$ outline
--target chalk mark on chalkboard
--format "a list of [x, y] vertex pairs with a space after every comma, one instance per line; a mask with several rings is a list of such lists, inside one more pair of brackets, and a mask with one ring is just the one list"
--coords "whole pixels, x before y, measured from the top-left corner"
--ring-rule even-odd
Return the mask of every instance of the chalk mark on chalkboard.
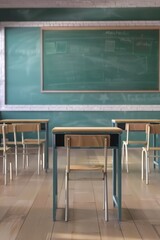
[[67, 41], [57, 41], [56, 44], [56, 52], [59, 53], [66, 53], [67, 51]]
[[56, 43], [54, 42], [47, 42], [46, 45], [47, 45], [46, 48], [46, 53], [45, 51], [46, 55], [51, 55], [56, 53]]
[[115, 40], [105, 40], [105, 51], [108, 52], [115, 52]]

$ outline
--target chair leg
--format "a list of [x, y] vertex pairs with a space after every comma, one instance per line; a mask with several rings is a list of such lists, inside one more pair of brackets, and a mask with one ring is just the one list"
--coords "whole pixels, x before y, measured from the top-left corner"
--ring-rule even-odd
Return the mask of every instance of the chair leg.
[[124, 155], [125, 148], [123, 143], [122, 148], [122, 158], [121, 156], [122, 162], [122, 171], [124, 167], [124, 159], [125, 153]]
[[104, 203], [105, 217], [105, 221], [108, 221], [108, 187], [107, 176], [107, 172], [105, 172], [104, 175]]
[[16, 145], [15, 148], [15, 171], [17, 177], [18, 171], [18, 150]]
[[141, 169], [141, 179], [144, 180], [144, 161], [146, 158], [146, 154], [147, 154], [143, 149], [142, 151], [142, 156]]
[[40, 173], [40, 154], [41, 150], [40, 152], [41, 148], [39, 144], [38, 149], [38, 176]]
[[43, 167], [44, 170], [45, 168], [45, 144], [43, 144], [43, 159], [42, 157], [43, 161], [42, 159], [43, 163], [42, 161]]
[[29, 155], [28, 146], [26, 146], [26, 166], [29, 167]]
[[10, 161], [10, 180], [13, 180], [12, 167], [12, 163]]
[[69, 174], [66, 170], [65, 175], [65, 221], [68, 221], [68, 216], [69, 202]]
[[3, 156], [3, 175], [5, 172], [5, 156]]
[[126, 162], [126, 166], [127, 174], [129, 172], [128, 163], [128, 149], [127, 145], [125, 145], [125, 150]]
[[125, 161], [127, 173], [128, 173], [129, 169], [128, 171], [128, 149], [127, 145], [123, 143], [122, 148], [122, 168], [124, 165], [124, 161]]
[[148, 167], [149, 161], [147, 153], [146, 155], [146, 159], [145, 157], [146, 165], [146, 184], [150, 183], [149, 182], [149, 172]]
[[24, 144], [23, 147], [23, 168], [25, 168], [25, 164], [26, 154], [26, 150]]
[[149, 154], [147, 158], [148, 160], [148, 172], [149, 174], [151, 170], [150, 169], [150, 165], [149, 158]]
[[3, 158], [4, 158], [4, 185], [7, 185], [7, 155], [5, 154]]

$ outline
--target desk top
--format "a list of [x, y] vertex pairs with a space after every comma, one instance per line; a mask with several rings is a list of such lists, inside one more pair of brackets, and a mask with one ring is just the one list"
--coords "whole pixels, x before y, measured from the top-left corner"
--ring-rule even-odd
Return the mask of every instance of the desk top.
[[160, 119], [112, 119], [112, 122], [115, 123], [160, 123]]
[[110, 133], [117, 134], [115, 133], [119, 134], [122, 133], [122, 129], [121, 129], [117, 127], [54, 127], [52, 130], [53, 133]]
[[0, 123], [45, 123], [49, 122], [49, 119], [2, 119], [1, 121], [0, 119]]

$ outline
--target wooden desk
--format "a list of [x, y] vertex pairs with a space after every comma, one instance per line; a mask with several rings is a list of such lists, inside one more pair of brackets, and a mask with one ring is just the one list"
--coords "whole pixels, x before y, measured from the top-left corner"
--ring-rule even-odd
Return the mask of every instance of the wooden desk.
[[118, 127], [122, 129], [123, 130], [125, 130], [125, 124], [128, 123], [147, 123], [145, 124], [150, 123], [160, 123], [160, 119], [112, 119], [112, 126], [114, 127]]
[[49, 119], [2, 119], [1, 121], [0, 119], [0, 123], [12, 124], [13, 123], [40, 123], [41, 125], [41, 130], [44, 131], [45, 131], [45, 137], [46, 141], [45, 148], [45, 167], [46, 173], [49, 166], [49, 156], [48, 152], [49, 140], [48, 127]]
[[53, 219], [55, 222], [56, 218], [57, 200], [58, 196], [58, 192], [57, 185], [58, 179], [57, 158], [57, 153], [58, 147], [64, 147], [64, 143], [65, 135], [69, 134], [73, 134], [84, 135], [84, 134], [91, 135], [110, 135], [110, 146], [113, 150], [113, 203], [118, 209], [118, 220], [121, 221], [121, 137], [122, 129], [115, 127], [56, 127], [52, 129], [53, 139]]

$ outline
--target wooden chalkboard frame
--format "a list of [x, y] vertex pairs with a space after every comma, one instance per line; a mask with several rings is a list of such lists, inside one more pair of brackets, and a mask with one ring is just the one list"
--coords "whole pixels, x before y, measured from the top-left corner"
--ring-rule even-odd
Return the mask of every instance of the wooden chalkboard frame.
[[[41, 28], [41, 92], [44, 93], [53, 93], [51, 92], [60, 93], [83, 93], [88, 92], [92, 93], [104, 92], [159, 92], [160, 90], [160, 72], [158, 67], [158, 70], [157, 89], [137, 90], [128, 89], [126, 90], [121, 89], [120, 91], [119, 89], [113, 90], [106, 90], [108, 89], [102, 90], [91, 90], [93, 89], [85, 90], [76, 89], [74, 90], [63, 90], [45, 89], [44, 84], [45, 81], [43, 75], [44, 77], [44, 59], [43, 40], [44, 42], [43, 36], [43, 32], [46, 31], [50, 31], [59, 30], [57, 31], [69, 30], [73, 31], [78, 30], [138, 30], [136, 29], [141, 30], [159, 30], [158, 28], [151, 27], [147, 27], [145, 28], [144, 26], [140, 27], [140, 26], [131, 27], [125, 26], [127, 27], [121, 26], [123, 27], [114, 27], [110, 26], [97, 28], [97, 25], [96, 27], [92, 26], [91, 27], [85, 26], [87, 27], [81, 26], [66, 27], [62, 26], [64, 27], [45, 27]], [[158, 65], [159, 67], [160, 57], [160, 46], [159, 48], [160, 42], [160, 31], [159, 31], [158, 48]]]

